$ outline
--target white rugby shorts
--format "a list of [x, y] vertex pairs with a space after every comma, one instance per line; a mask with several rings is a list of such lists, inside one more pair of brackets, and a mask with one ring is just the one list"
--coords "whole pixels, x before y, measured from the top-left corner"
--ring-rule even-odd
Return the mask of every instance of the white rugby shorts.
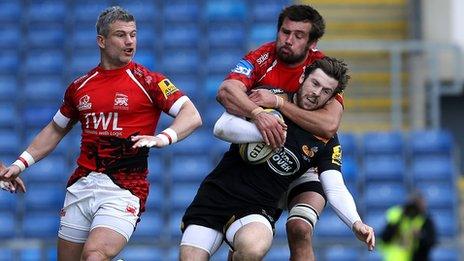
[[58, 237], [71, 242], [78, 243], [84, 243], [88, 237], [90, 231], [95, 228], [99, 227], [103, 227], [111, 229], [122, 235], [129, 241], [135, 227], [140, 209], [140, 203], [139, 198], [134, 195], [129, 191], [114, 184], [112, 180], [104, 173], [91, 172], [88, 176], [81, 178], [68, 188], [65, 199], [63, 208], [60, 214], [60, 225], [58, 233]]

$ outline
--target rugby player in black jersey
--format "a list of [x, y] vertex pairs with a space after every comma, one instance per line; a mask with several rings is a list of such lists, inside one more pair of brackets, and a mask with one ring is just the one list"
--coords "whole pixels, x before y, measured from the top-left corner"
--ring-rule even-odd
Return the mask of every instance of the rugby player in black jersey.
[[[364, 224], [357, 213], [353, 198], [344, 185], [341, 173], [340, 145], [336, 136], [328, 140], [312, 135], [289, 120], [285, 119], [287, 126], [287, 137], [283, 148], [276, 152], [267, 161], [260, 164], [250, 164], [241, 159], [238, 144], [233, 144], [217, 166], [203, 181], [193, 201], [186, 211], [182, 221], [183, 234], [180, 250], [180, 260], [208, 260], [220, 246], [223, 240], [227, 242], [233, 250], [232, 260], [261, 260], [270, 248], [272, 242], [274, 223], [280, 214], [279, 201], [291, 183], [311, 168], [317, 168], [326, 193], [337, 212], [345, 217], [344, 221], [350, 226], [357, 237], [372, 249], [375, 244], [375, 237], [372, 228]], [[324, 57], [305, 68], [304, 80], [299, 91], [294, 97], [293, 102], [303, 109], [314, 110], [322, 106], [331, 98], [345, 88], [348, 78], [346, 64], [333, 58]], [[234, 143], [263, 141], [262, 136], [253, 123], [225, 113], [215, 125], [215, 135]], [[314, 216], [311, 221], [315, 223], [318, 216]], [[286, 102], [278, 99], [279, 105]]]

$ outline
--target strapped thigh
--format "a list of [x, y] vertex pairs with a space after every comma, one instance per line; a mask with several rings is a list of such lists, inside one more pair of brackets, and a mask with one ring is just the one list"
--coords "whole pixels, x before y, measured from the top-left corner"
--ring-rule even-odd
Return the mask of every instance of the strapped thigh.
[[205, 251], [211, 256], [215, 253], [222, 243], [223, 238], [223, 234], [218, 231], [204, 226], [196, 225], [188, 225], [183, 233], [180, 245], [196, 247]]

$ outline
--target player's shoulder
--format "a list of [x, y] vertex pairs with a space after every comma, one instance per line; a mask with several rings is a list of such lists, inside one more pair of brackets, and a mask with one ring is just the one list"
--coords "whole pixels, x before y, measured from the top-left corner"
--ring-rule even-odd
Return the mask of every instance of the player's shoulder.
[[150, 85], [153, 83], [157, 83], [167, 78], [166, 77], [166, 76], [158, 72], [155, 72], [150, 70], [144, 66], [140, 64], [134, 62], [133, 66], [131, 70], [135, 78], [143, 85]]
[[74, 79], [71, 83], [68, 88], [77, 88], [83, 84], [96, 74], [98, 69], [99, 68], [95, 67], [83, 75], [81, 75]]
[[317, 49], [310, 49], [309, 54], [307, 60], [306, 60], [308, 64], [309, 64], [315, 61], [316, 60], [321, 59], [325, 57], [325, 54], [321, 51]]
[[253, 50], [249, 52], [247, 56], [247, 57], [252, 60], [250, 62], [254, 63], [261, 64], [265, 63], [268, 60], [274, 60], [276, 52], [275, 51], [275, 42], [270, 42], [264, 44]]

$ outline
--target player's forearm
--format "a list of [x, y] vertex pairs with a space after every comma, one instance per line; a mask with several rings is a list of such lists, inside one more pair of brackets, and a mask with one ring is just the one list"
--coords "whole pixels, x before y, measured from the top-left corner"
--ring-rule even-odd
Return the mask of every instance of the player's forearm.
[[292, 103], [286, 102], [284, 104], [280, 109], [283, 114], [296, 124], [307, 131], [315, 135], [325, 138], [329, 139], [335, 135], [339, 127], [343, 110], [342, 106], [337, 100], [333, 100], [328, 103], [322, 108], [314, 111], [310, 111], [299, 108], [298, 106]]
[[60, 127], [52, 120], [47, 126], [40, 131], [26, 150], [33, 157], [36, 162], [42, 159], [54, 150], [64, 136], [69, 132], [70, 128], [64, 129]]
[[234, 80], [225, 80], [221, 85], [218, 92], [217, 97], [217, 101], [221, 103], [225, 107], [226, 111], [234, 115], [245, 117], [252, 117], [251, 112], [258, 107], [257, 105], [250, 100], [246, 93], [246, 87], [240, 81]]
[[344, 183], [342, 175], [339, 171], [333, 170], [328, 170], [321, 173], [320, 178], [324, 191], [328, 199], [329, 203], [343, 222], [351, 229], [354, 223], [361, 220], [356, 208], [354, 200], [351, 194]]
[[177, 134], [177, 139], [179, 140], [183, 139], [192, 133], [197, 128], [202, 125], [202, 120], [200, 115], [198, 111], [191, 101], [186, 101], [181, 107], [170, 128], [174, 130]]
[[238, 143], [259, 142], [264, 141], [261, 134], [254, 123], [245, 120], [236, 116], [230, 114], [226, 112], [224, 112], [215, 124], [214, 129], [214, 135], [218, 138], [231, 143]]

